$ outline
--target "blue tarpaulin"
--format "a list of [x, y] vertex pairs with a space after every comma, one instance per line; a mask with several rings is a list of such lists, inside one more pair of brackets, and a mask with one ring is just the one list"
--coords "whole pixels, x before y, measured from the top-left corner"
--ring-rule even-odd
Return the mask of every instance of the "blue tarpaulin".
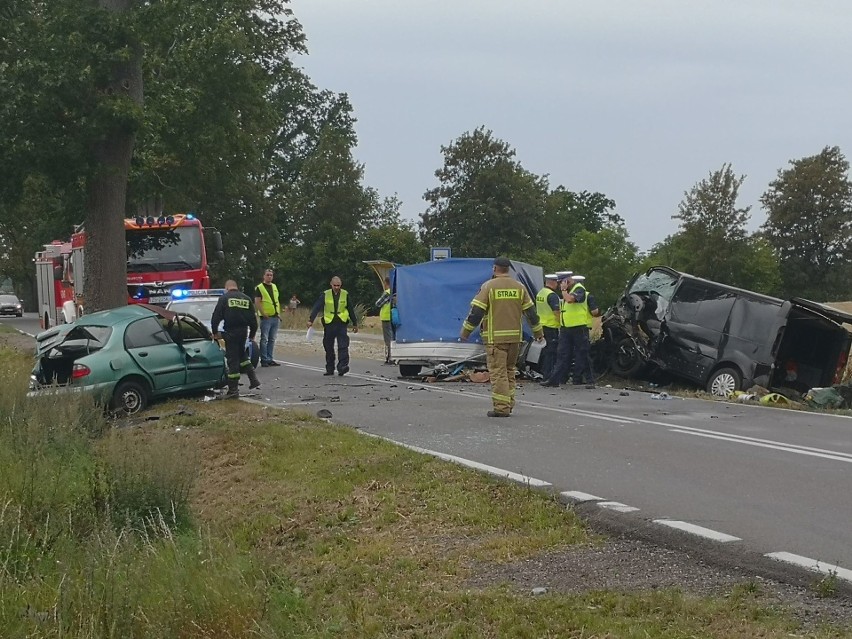
[[[452, 258], [399, 267], [393, 271], [392, 280], [400, 322], [396, 329], [396, 342], [423, 342], [458, 341], [462, 324], [469, 312], [471, 302], [483, 283], [492, 277], [493, 258]], [[543, 285], [543, 272], [541, 268], [512, 260], [511, 275], [525, 285], [533, 299]], [[481, 342], [478, 330], [471, 336], [470, 341]], [[531, 339], [531, 334], [525, 321], [524, 330], [527, 339]]]

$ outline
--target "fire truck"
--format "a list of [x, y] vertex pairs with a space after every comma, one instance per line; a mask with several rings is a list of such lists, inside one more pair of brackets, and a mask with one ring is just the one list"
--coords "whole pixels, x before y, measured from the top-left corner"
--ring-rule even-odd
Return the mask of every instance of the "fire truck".
[[[173, 291], [210, 288], [208, 253], [205, 231], [209, 239], [215, 260], [223, 259], [221, 236], [217, 230], [211, 228], [205, 229], [193, 214], [174, 214], [176, 215], [142, 216], [124, 219], [126, 244], [128, 303], [146, 303], [164, 305], [171, 301]], [[42, 328], [46, 329], [56, 325], [73, 321], [82, 314], [85, 307], [83, 293], [84, 277], [84, 259], [87, 239], [84, 227], [77, 227], [69, 241], [53, 241], [35, 255], [38, 306]]]

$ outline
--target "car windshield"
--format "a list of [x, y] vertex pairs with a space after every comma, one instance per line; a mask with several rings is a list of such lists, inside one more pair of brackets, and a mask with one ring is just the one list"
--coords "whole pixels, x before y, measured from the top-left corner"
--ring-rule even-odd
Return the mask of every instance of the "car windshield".
[[658, 270], [651, 270], [650, 272], [639, 275], [631, 286], [629, 292], [632, 293], [656, 293], [669, 303], [673, 296], [679, 277], [666, 271]]
[[7, 304], [18, 304], [19, 302], [18, 298], [14, 295], [0, 295], [0, 303]]
[[173, 301], [168, 306], [168, 310], [181, 313], [189, 314], [204, 322], [210, 322], [217, 302], [217, 300], [188, 300], [184, 301]]

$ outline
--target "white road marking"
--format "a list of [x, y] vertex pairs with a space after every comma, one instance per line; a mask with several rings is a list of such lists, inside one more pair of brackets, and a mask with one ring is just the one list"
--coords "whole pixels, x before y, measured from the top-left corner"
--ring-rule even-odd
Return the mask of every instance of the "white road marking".
[[503, 469], [498, 468], [456, 456], [411, 445], [400, 442], [378, 435], [364, 431], [359, 430], [362, 434], [384, 440], [420, 453], [430, 455], [440, 459], [485, 472], [492, 475], [526, 485], [541, 488], [552, 487], [552, 483]]
[[652, 520], [655, 523], [673, 528], [713, 540], [724, 543], [736, 541], [741, 541], [741, 538], [693, 524], [683, 521], [663, 519]]
[[620, 502], [612, 501], [603, 501], [596, 504], [602, 508], [622, 513], [636, 512], [639, 511], [639, 508], [627, 505]]
[[686, 431], [679, 427], [671, 428], [672, 432], [689, 435], [714, 439], [753, 446], [777, 450], [849, 463], [852, 463], [852, 455], [840, 452], [826, 451], [819, 449], [788, 444], [776, 443], [769, 443], [764, 440], [760, 440], [741, 436], [724, 434], [715, 434], [708, 432], [704, 432]]
[[844, 580], [852, 582], [852, 570], [842, 568], [836, 565], [832, 565], [813, 559], [787, 552], [778, 552], [768, 553], [764, 556], [780, 561], [793, 564], [817, 572], [827, 575], [833, 575]]
[[587, 493], [579, 491], [567, 491], [559, 493], [564, 497], [580, 503], [588, 501], [603, 501], [603, 498]]

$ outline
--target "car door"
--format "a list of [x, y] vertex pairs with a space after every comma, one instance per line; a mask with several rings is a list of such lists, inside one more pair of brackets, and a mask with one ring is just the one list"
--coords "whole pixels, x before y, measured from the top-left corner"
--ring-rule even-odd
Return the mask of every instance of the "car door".
[[672, 300], [666, 325], [667, 331], [667, 339], [664, 343], [664, 354], [666, 362], [672, 371], [698, 382], [702, 382], [718, 360], [719, 352], [725, 340], [725, 330], [730, 312], [736, 298], [733, 292], [708, 282], [699, 282], [685, 279], [677, 290]]
[[211, 386], [220, 380], [225, 371], [225, 365], [224, 352], [212, 339], [208, 329], [201, 323], [193, 318], [181, 315], [176, 318], [180, 340], [186, 354], [187, 370], [187, 387], [202, 388]]
[[124, 339], [125, 348], [135, 362], [150, 378], [154, 392], [164, 392], [184, 386], [186, 382], [186, 356], [183, 348], [174, 341], [156, 317], [152, 316], [135, 321], [126, 327]]

